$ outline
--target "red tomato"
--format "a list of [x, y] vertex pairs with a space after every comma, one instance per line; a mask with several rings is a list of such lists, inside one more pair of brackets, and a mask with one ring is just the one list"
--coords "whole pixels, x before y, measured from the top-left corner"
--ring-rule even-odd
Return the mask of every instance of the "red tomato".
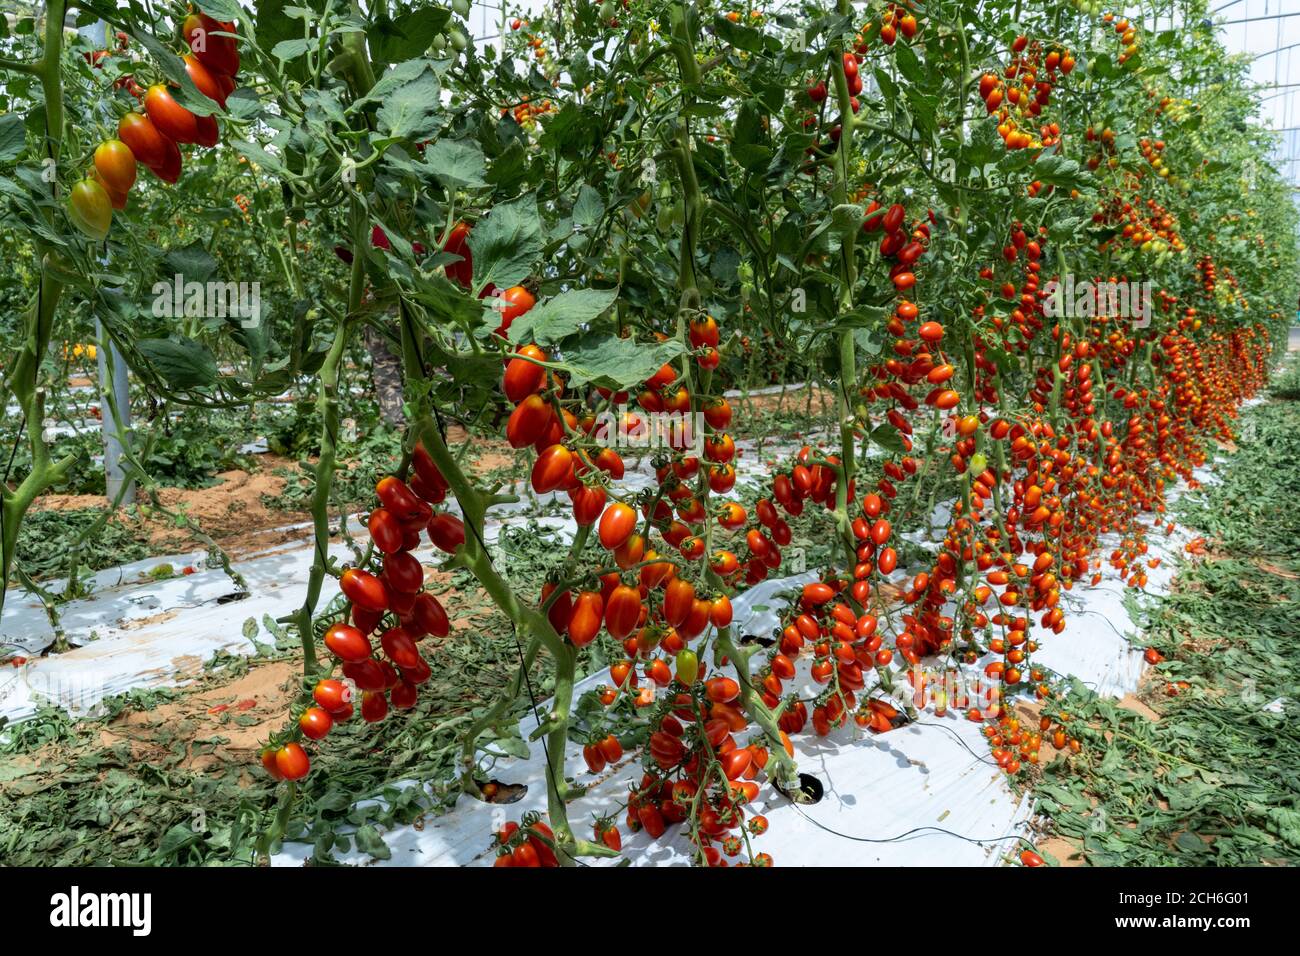
[[348, 685], [342, 681], [335, 679], [323, 679], [318, 682], [313, 690], [313, 699], [321, 707], [332, 714], [341, 711], [350, 706], [351, 698], [351, 691]]
[[381, 507], [374, 510], [371, 514], [368, 521], [368, 529], [376, 547], [382, 552], [390, 555], [402, 550], [405, 535], [401, 523], [392, 513]]
[[323, 707], [315, 706], [309, 708], [300, 716], [299, 725], [303, 735], [313, 740], [323, 739], [330, 731], [333, 721], [329, 713]]
[[161, 82], [148, 88], [144, 100], [145, 109], [149, 118], [160, 133], [178, 143], [197, 143], [199, 136], [198, 124], [195, 115], [183, 107], [175, 100], [167, 86]]
[[182, 26], [182, 34], [186, 44], [199, 61], [210, 70], [232, 77], [238, 73], [240, 62], [237, 41], [234, 37], [215, 35], [219, 33], [235, 33], [234, 23], [218, 21], [202, 13], [186, 16]]
[[303, 747], [295, 742], [289, 742], [282, 747], [275, 753], [275, 762], [278, 770], [283, 779], [292, 781], [300, 779], [306, 776], [310, 769], [310, 760]]
[[372, 611], [382, 611], [387, 609], [389, 600], [386, 588], [380, 579], [366, 571], [354, 568], [348, 568], [341, 574], [340, 587], [346, 597], [355, 604]]
[[370, 657], [371, 649], [369, 641], [359, 629], [342, 623], [336, 623], [327, 630], [324, 637], [324, 642], [329, 650], [345, 662], [360, 662]]
[[216, 78], [221, 75], [211, 71], [193, 54], [187, 54], [183, 58], [187, 75], [202, 94], [215, 101], [224, 109], [228, 93], [224, 83]]
[[637, 514], [633, 508], [621, 502], [615, 502], [607, 507], [600, 519], [599, 530], [599, 538], [602, 546], [609, 550], [615, 550], [624, 545], [634, 532], [637, 524]]
[[148, 167], [161, 166], [169, 159], [169, 151], [166, 138], [161, 134], [147, 116], [137, 112], [128, 112], [120, 120], [118, 126], [118, 138], [126, 144], [138, 162]]

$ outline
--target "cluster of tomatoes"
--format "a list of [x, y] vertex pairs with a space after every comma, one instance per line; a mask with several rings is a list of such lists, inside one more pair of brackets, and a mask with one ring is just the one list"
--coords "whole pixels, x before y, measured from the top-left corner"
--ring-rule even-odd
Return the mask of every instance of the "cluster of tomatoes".
[[[340, 588], [350, 605], [349, 619], [331, 624], [324, 633], [324, 644], [341, 663], [342, 679], [322, 678], [313, 689], [313, 703], [304, 710], [297, 721], [296, 734], [311, 740], [324, 739], [334, 724], [351, 718], [353, 687], [361, 691], [360, 712], [366, 722], [382, 721], [391, 707], [407, 711], [416, 705], [419, 687], [430, 679], [431, 671], [417, 644], [427, 636], [444, 637], [451, 633], [448, 615], [436, 596], [426, 590], [422, 563], [411, 553], [421, 545], [423, 531], [437, 548], [451, 555], [465, 543], [463, 521], [445, 510], [435, 511], [433, 506], [444, 502], [449, 488], [424, 446], [417, 443], [413, 455], [413, 469], [408, 481], [389, 475], [377, 482], [376, 491], [381, 504], [370, 513], [367, 524], [377, 561], [376, 572], [351, 566], [341, 573]], [[293, 740], [264, 749], [261, 762], [276, 779], [298, 779], [306, 775], [311, 765], [300, 743]], [[378, 656], [371, 641], [378, 634]]]
[[[137, 165], [142, 165], [167, 184], [178, 181], [183, 159], [178, 144], [193, 144], [205, 147], [215, 146], [220, 136], [215, 116], [198, 116], [179, 104], [166, 84], [159, 81], [142, 92], [132, 77], [127, 87], [142, 101], [144, 112], [130, 111], [118, 123], [117, 138], [104, 141], [94, 150], [93, 173], [79, 181], [70, 191], [68, 212], [72, 223], [89, 239], [102, 242], [110, 230], [113, 210], [125, 209], [129, 192], [137, 177]], [[199, 91], [223, 107], [234, 88], [240, 60], [236, 38], [234, 23], [221, 23], [201, 13], [187, 15], [180, 28], [188, 51], [183, 59], [187, 74]]]
[[917, 35], [919, 23], [910, 8], [911, 4], [905, 0], [901, 3], [889, 3], [878, 19], [869, 20], [861, 29], [855, 39], [855, 49], [860, 53], [865, 53], [870, 37], [875, 33], [884, 44], [892, 46], [900, 35], [909, 40]]
[[1120, 190], [1113, 193], [1109, 202], [1093, 214], [1093, 223], [1117, 226], [1117, 235], [1101, 244], [1103, 249], [1111, 243], [1124, 240], [1144, 253], [1158, 253], [1168, 251], [1181, 252], [1185, 245], [1178, 231], [1178, 223], [1168, 210], [1153, 198], [1143, 199], [1135, 187], [1127, 197]]
[[1118, 64], [1124, 64], [1139, 52], [1139, 39], [1136, 27], [1129, 20], [1122, 16], [1117, 18], [1114, 13], [1106, 12], [1101, 18], [1104, 22], [1112, 25], [1115, 32], [1119, 37], [1122, 49], [1117, 59]]
[[1009, 150], [1052, 146], [1057, 142], [1060, 134], [1059, 125], [1055, 123], [1040, 125], [1037, 138], [1032, 131], [1044, 107], [1048, 106], [1058, 70], [1062, 76], [1070, 74], [1076, 62], [1067, 49], [1047, 49], [1039, 42], [1022, 35], [1015, 38], [1012, 45], [1013, 58], [1001, 77], [991, 72], [982, 75], [978, 85], [979, 94], [989, 114], [996, 114], [998, 121], [997, 132]]

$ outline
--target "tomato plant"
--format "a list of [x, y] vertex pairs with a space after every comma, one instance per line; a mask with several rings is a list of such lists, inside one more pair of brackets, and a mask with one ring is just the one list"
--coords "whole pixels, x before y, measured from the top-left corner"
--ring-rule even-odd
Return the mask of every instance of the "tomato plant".
[[[1192, 484], [1244, 402], [1264, 384], [1298, 289], [1294, 207], [1252, 126], [1242, 70], [1196, 26], [1203, 9], [1150, 38], [1140, 24], [1082, 3], [804, 1], [781, 11], [669, 0], [563, 5], [523, 18], [491, 46], [468, 43], [456, 9], [411, 3], [293, 8], [203, 0], [175, 16], [92, 2], [83, 6], [128, 40], [105, 50], [64, 42], [60, 1], [29, 58], [0, 62], [30, 114], [6, 194], [7, 217], [23, 229], [36, 276], [0, 393], [22, 410], [32, 467], [3, 493], [5, 582], [23, 514], [75, 464], [52, 459], [41, 429], [40, 363], [72, 304], [91, 303], [145, 391], [159, 401], [244, 407], [291, 389], [316, 428], [307, 473], [315, 555], [290, 624], [302, 645], [306, 679], [290, 718], [260, 756], [291, 804], [311, 757], [358, 706], [365, 723], [407, 719], [430, 684], [429, 647], [465, 639], [425, 581], [431, 560], [486, 593], [520, 639], [520, 669], [459, 741], [460, 786], [481, 797], [480, 740], [511, 712], [539, 653], [554, 663], [554, 699], [539, 735], [551, 766], [546, 811], [494, 836], [498, 865], [533, 867], [619, 853], [620, 829], [600, 818], [586, 840], [568, 819], [575, 788], [563, 772], [576, 746], [593, 775], [637, 761], [622, 820], [630, 831], [686, 833], [698, 863], [772, 863], [755, 844], [768, 827], [751, 809], [763, 785], [795, 783], [794, 736], [850, 726], [885, 734], [927, 707], [985, 723], [995, 761], [1011, 774], [1036, 761], [1043, 734], [1079, 749], [1060, 723], [1027, 733], [1014, 723], [1014, 698], [1054, 699], [1053, 678], [1033, 657], [1041, 640], [1068, 639], [1067, 595], [1110, 576], [1141, 589], [1173, 485]], [[224, 235], [216, 204], [238, 210], [244, 256], [275, 276], [289, 306], [257, 328], [216, 316], [145, 316], [143, 283], [110, 294], [122, 273], [156, 260], [215, 263]], [[373, 482], [364, 541], [345, 562], [330, 555], [332, 494], [343, 471], [341, 397], [381, 342], [400, 371], [401, 451]], [[488, 545], [496, 517], [531, 494], [571, 515], [565, 551], [540, 592], [515, 586]], [[798, 377], [832, 400], [833, 432], [786, 447], [761, 475], [746, 433], [761, 426], [748, 390]], [[742, 640], [742, 593], [787, 569], [798, 521], [831, 549], [814, 582], [793, 591], [771, 646]], [[452, 429], [513, 448], [528, 478], [510, 487], [485, 479], [453, 448]], [[615, 439], [674, 417], [692, 422], [642, 456]], [[579, 675], [608, 667], [608, 684], [575, 702]], [[207, 249], [151, 245], [207, 226]], [[975, 670], [979, 690], [951, 687], [946, 676]], [[811, 670], [812, 697], [797, 694], [800, 662]], [[280, 813], [261, 846], [284, 833]]]

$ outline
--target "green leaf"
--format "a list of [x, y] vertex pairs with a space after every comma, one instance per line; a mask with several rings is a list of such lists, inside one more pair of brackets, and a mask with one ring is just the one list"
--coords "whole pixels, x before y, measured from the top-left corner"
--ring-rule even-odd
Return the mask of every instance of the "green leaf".
[[517, 344], [531, 341], [543, 346], [555, 344], [564, 338], [579, 331], [582, 326], [589, 325], [615, 304], [619, 290], [615, 288], [606, 290], [584, 289], [563, 292], [538, 305], [512, 323], [509, 332], [510, 341]]
[[218, 370], [215, 357], [205, 346], [191, 339], [183, 337], [179, 339], [144, 339], [138, 342], [137, 347], [161, 378], [171, 387], [177, 389], [188, 389], [204, 387], [216, 383]]
[[642, 383], [664, 364], [682, 353], [684, 346], [675, 340], [651, 346], [631, 339], [611, 335], [600, 338], [586, 338], [573, 348], [566, 350], [560, 363], [570, 374], [574, 384], [591, 383], [619, 389]]
[[177, 274], [181, 275], [185, 281], [207, 282], [217, 272], [217, 262], [197, 238], [184, 247], [168, 251], [164, 259], [165, 277], [170, 280]]
[[386, 860], [391, 858], [391, 851], [373, 825], [365, 824], [357, 829], [354, 835], [356, 844], [358, 850], [368, 854], [376, 859]]
[[0, 116], [0, 162], [9, 162], [21, 155], [25, 147], [25, 128], [21, 114], [16, 113], [6, 113]]
[[471, 140], [449, 140], [441, 139], [426, 148], [424, 156], [424, 164], [447, 189], [468, 188], [479, 188], [487, 185], [483, 177], [486, 168], [483, 152], [477, 143]]
[[589, 185], [584, 183], [580, 188], [573, 209], [573, 220], [576, 225], [587, 227], [595, 226], [604, 214], [605, 204], [599, 192]]
[[497, 206], [471, 230], [468, 244], [473, 257], [474, 287], [478, 291], [490, 282], [503, 289], [517, 284], [531, 273], [543, 250], [542, 229], [534, 195], [525, 195], [511, 202]]
[[870, 436], [872, 442], [885, 450], [895, 454], [904, 452], [902, 436], [892, 425], [882, 424], [873, 429]]
[[443, 32], [450, 20], [451, 11], [445, 7], [431, 6], [409, 11], [391, 19], [385, 17], [377, 18], [366, 35], [373, 57], [380, 62], [396, 63], [418, 57], [428, 49], [437, 35]]

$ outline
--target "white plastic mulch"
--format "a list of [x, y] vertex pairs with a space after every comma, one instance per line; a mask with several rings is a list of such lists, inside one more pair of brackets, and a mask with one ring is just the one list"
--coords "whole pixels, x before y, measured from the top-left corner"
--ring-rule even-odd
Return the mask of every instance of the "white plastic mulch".
[[[312, 557], [310, 529], [304, 526], [302, 542], [242, 558], [233, 565], [250, 586], [242, 596], [219, 568], [205, 568], [202, 551], [141, 561], [95, 575], [91, 596], [60, 607], [62, 623], [73, 650], [60, 655], [36, 656], [54, 637], [39, 600], [12, 589], [0, 620], [0, 653], [25, 653], [32, 658], [21, 668], [0, 667], [0, 717], [23, 721], [45, 704], [91, 715], [102, 699], [131, 689], [183, 683], [217, 653], [250, 654], [272, 639], [263, 629], [253, 641], [243, 635], [245, 621], [285, 616], [300, 606]], [[769, 817], [770, 831], [754, 842], [780, 865], [998, 865], [1017, 844], [1011, 836], [1025, 832], [1032, 815], [1028, 800], [1016, 797], [991, 759], [979, 727], [954, 711], [942, 719], [925, 710], [918, 721], [877, 737], [850, 724], [823, 738], [801, 733], [795, 739], [797, 765], [823, 783], [826, 796], [814, 806], [796, 806], [766, 785], [752, 809]], [[491, 805], [463, 795], [449, 813], [382, 834], [393, 855], [378, 865], [489, 865], [491, 832], [530, 809], [545, 810], [545, 756], [539, 742], [528, 759], [497, 759], [491, 775], [502, 782], [527, 785], [525, 797], [511, 805]], [[1125, 636], [1134, 628], [1125, 609], [1123, 585], [1108, 578], [1101, 586], [1068, 593], [1069, 624], [1063, 635], [1041, 634], [1036, 662], [1116, 698], [1137, 689], [1144, 664]], [[567, 767], [588, 790], [570, 806], [569, 819], [587, 837], [593, 817], [614, 812], [641, 774], [638, 753], [627, 754], [621, 764], [596, 779], [585, 773], [578, 744], [571, 744]], [[734, 605], [740, 633], [768, 635], [776, 621], [774, 592], [807, 579], [807, 575], [765, 583], [736, 598]], [[691, 858], [685, 838], [658, 840], [623, 832], [624, 855], [637, 865], [684, 864]], [[1150, 557], [1164, 559], [1149, 574], [1148, 593], [1165, 593], [1186, 536], [1179, 531], [1168, 537], [1152, 532]], [[486, 536], [493, 543], [503, 525], [523, 525], [536, 513], [537, 501], [496, 508]], [[742, 482], [760, 479], [767, 467], [745, 445], [738, 469]], [[289, 844], [272, 860], [275, 865], [297, 865], [311, 854], [310, 846]], [[156, 581], [147, 573], [162, 563], [197, 567], [195, 574]], [[815, 693], [805, 660], [796, 679], [805, 698]], [[549, 517], [537, 521], [565, 535], [574, 529], [566, 518]], [[627, 472], [630, 486], [651, 481], [649, 465]], [[578, 693], [607, 679], [602, 671], [579, 684]], [[338, 859], [375, 864], [367, 855], [354, 851]], [[531, 715], [520, 722], [525, 739], [537, 725]], [[347, 561], [351, 552], [334, 542], [330, 554]], [[763, 455], [768, 460], [793, 449], [768, 446]]]

